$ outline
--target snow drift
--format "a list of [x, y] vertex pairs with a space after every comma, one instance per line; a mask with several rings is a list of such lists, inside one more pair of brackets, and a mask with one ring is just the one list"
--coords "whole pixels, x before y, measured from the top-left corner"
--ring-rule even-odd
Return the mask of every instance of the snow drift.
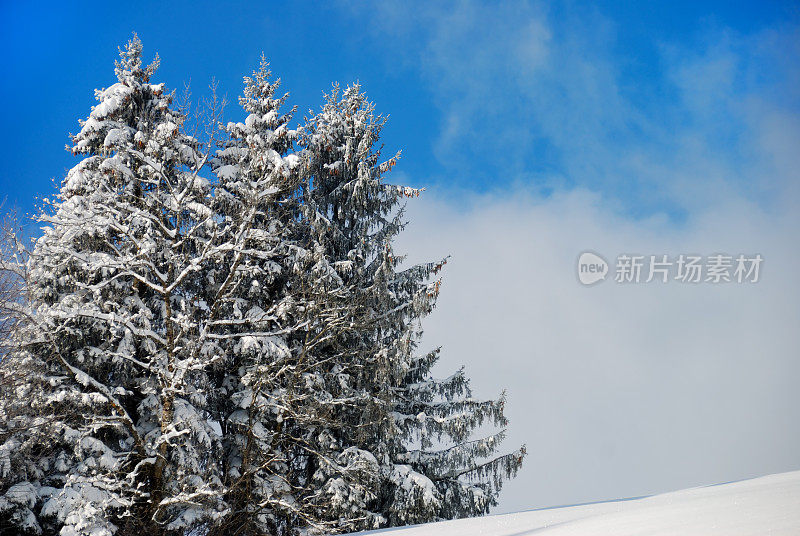
[[599, 535], [630, 536], [680, 535], [761, 536], [800, 535], [800, 470], [731, 483], [688, 489], [642, 498], [536, 510], [362, 533], [367, 534], [390, 533], [394, 536], [519, 536], [534, 534], [548, 536]]

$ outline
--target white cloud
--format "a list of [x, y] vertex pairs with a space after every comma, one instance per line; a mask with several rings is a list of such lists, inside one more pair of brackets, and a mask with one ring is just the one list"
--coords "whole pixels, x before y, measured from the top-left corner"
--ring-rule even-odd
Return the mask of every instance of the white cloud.
[[720, 188], [748, 195], [754, 191], [752, 172], [764, 170], [763, 155], [751, 148], [762, 109], [780, 97], [780, 106], [798, 106], [800, 67], [784, 58], [798, 48], [797, 27], [771, 29], [744, 36], [727, 29], [713, 29], [693, 47], [680, 43], [651, 43], [652, 55], [630, 50], [621, 55], [618, 36], [626, 30], [593, 8], [580, 6], [570, 9], [533, 2], [509, 2], [494, 6], [472, 1], [419, 6], [385, 0], [371, 19], [377, 46], [395, 47], [392, 59], [400, 58], [428, 84], [432, 100], [441, 110], [439, 133], [434, 137], [435, 151], [449, 177], [433, 177], [449, 184], [456, 175], [490, 187], [509, 184], [509, 177], [543, 188], [561, 185], [584, 187], [607, 194], [606, 198], [637, 216], [667, 209], [671, 213], [700, 209], [717, 198]]
[[[800, 102], [799, 65], [786, 59], [798, 46], [796, 27], [776, 28], [746, 36], [724, 29], [711, 30], [696, 48], [679, 43], [654, 44], [657, 62], [648, 81], [626, 73], [631, 60], [616, 49], [617, 26], [592, 9], [553, 12], [539, 3], [507, 3], [489, 6], [473, 2], [412, 8], [386, 1], [374, 19], [377, 31], [415, 37], [389, 41], [403, 45], [409, 68], [419, 69], [443, 115], [436, 149], [453, 178], [481, 165], [496, 170], [497, 185], [484, 194], [469, 194], [444, 179], [408, 208], [412, 222], [399, 244], [416, 262], [453, 254], [446, 270], [440, 306], [424, 324], [428, 346], [444, 345], [441, 375], [464, 363], [478, 393], [487, 397], [509, 388], [510, 447], [526, 442], [531, 453], [523, 473], [505, 489], [501, 511], [652, 493], [800, 468], [800, 354], [800, 282], [796, 233], [800, 230]], [[621, 253], [660, 254], [760, 253], [764, 258], [762, 281], [753, 285], [619, 285], [609, 281], [587, 289], [576, 282], [575, 261], [588, 248], [611, 258]], [[534, 158], [555, 155], [553, 167], [544, 172]], [[678, 222], [666, 214], [672, 207], [686, 215]], [[556, 193], [543, 199], [541, 186], [553, 187]]]
[[[741, 198], [693, 220], [681, 229], [672, 229], [659, 220], [632, 222], [602, 208], [602, 198], [578, 189], [543, 201], [520, 191], [503, 198], [475, 197], [470, 208], [457, 207], [434, 193], [410, 208], [412, 223], [399, 244], [416, 260], [430, 260], [451, 253], [439, 306], [424, 324], [428, 346], [444, 345], [440, 375], [465, 364], [479, 395], [491, 396], [509, 388], [510, 447], [526, 442], [531, 453], [523, 473], [508, 485], [501, 504], [502, 511], [643, 494], [800, 468], [800, 390], [798, 279], [800, 259], [793, 237], [798, 219], [766, 214]], [[590, 288], [578, 284], [574, 267], [579, 252], [594, 249], [610, 259], [620, 253], [665, 254], [760, 253], [765, 259], [760, 283], [686, 286], [679, 283], [622, 286], [609, 280]]]

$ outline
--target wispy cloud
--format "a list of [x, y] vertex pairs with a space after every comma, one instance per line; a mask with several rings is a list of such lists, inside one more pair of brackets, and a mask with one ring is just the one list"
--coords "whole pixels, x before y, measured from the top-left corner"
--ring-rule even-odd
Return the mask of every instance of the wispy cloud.
[[783, 106], [798, 108], [798, 64], [785, 61], [788, 51], [797, 50], [797, 27], [772, 29], [744, 36], [723, 28], [710, 28], [708, 35], [689, 46], [678, 43], [649, 43], [653, 55], [618, 50], [620, 27], [590, 6], [576, 6], [570, 10], [538, 3], [514, 2], [499, 5], [471, 2], [417, 6], [387, 0], [370, 12], [375, 35], [392, 35], [385, 46], [401, 48], [408, 67], [422, 75], [442, 113], [436, 151], [445, 168], [463, 183], [504, 186], [519, 181], [548, 193], [553, 188], [579, 186], [601, 192], [631, 214], [641, 216], [661, 211], [680, 216], [717, 199], [720, 189], [765, 193], [750, 177], [754, 168], [764, 168], [752, 136], [768, 100], [781, 93]]
[[[383, 1], [372, 19], [377, 35], [388, 32], [405, 52], [406, 68], [420, 72], [442, 114], [436, 149], [446, 171], [428, 195], [409, 208], [412, 222], [400, 245], [417, 261], [451, 253], [439, 307], [426, 322], [426, 342], [444, 346], [442, 374], [464, 362], [482, 396], [509, 387], [512, 443], [527, 442], [532, 453], [526, 469], [509, 487], [500, 508], [507, 510], [649, 493], [800, 468], [800, 400], [797, 389], [800, 312], [799, 256], [795, 235], [800, 227], [800, 98], [797, 57], [799, 28], [786, 26], [746, 35], [713, 26], [690, 45], [679, 42], [652, 42], [651, 64], [643, 65], [634, 51], [619, 52], [617, 25], [592, 8], [566, 10], [537, 3], [504, 3], [500, 6], [469, 2], [421, 7]], [[574, 269], [578, 254], [588, 248], [604, 254], [761, 253], [765, 259], [762, 282], [749, 286], [617, 285], [609, 281], [587, 289], [577, 283]], [[465, 178], [476, 176], [485, 192], [453, 195]]]

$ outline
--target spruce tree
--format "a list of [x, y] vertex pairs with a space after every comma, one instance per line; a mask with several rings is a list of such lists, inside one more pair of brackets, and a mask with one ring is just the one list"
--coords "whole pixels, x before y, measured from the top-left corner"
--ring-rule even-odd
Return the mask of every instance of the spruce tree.
[[[180, 532], [223, 514], [219, 457], [222, 441], [207, 418], [208, 384], [205, 369], [220, 356], [213, 345], [205, 345], [199, 330], [205, 311], [195, 294], [205, 283], [198, 278], [216, 223], [209, 208], [210, 182], [199, 175], [203, 162], [197, 141], [183, 133], [184, 117], [171, 108], [172, 94], [150, 80], [159, 62], [143, 67], [141, 42], [135, 36], [120, 53], [116, 68], [117, 83], [95, 93], [99, 101], [72, 140], [71, 151], [82, 160], [68, 172], [50, 212], [43, 215], [44, 233], [35, 244], [29, 262], [30, 321], [12, 366], [25, 369], [26, 381], [2, 402], [6, 412], [15, 409], [13, 419], [4, 423], [1, 460], [3, 498], [0, 508], [4, 523], [33, 533], [92, 534]], [[13, 408], [21, 402], [30, 408]]]
[[403, 258], [395, 253], [391, 243], [404, 226], [402, 199], [419, 195], [416, 189], [384, 183], [384, 175], [396, 164], [399, 154], [383, 162], [377, 142], [386, 119], [376, 114], [357, 84], [339, 94], [338, 87], [329, 95], [321, 112], [310, 119], [301, 137], [308, 174], [303, 181], [303, 219], [310, 229], [308, 250], [314, 253], [305, 300], [316, 305], [307, 309], [311, 342], [303, 346], [321, 392], [314, 399], [314, 414], [325, 415], [328, 422], [303, 432], [310, 447], [307, 463], [316, 515], [323, 520], [335, 520], [342, 531], [416, 523], [482, 514], [495, 504], [503, 479], [515, 475], [525, 453], [524, 449], [493, 458], [504, 436], [504, 431], [479, 439], [471, 439], [473, 431], [485, 423], [504, 426], [503, 399], [484, 401], [473, 399], [463, 370], [442, 381], [432, 378], [431, 371], [438, 358], [438, 350], [417, 355], [421, 319], [433, 310], [441, 281], [430, 281], [447, 260], [401, 269]]
[[297, 242], [299, 230], [298, 211], [299, 158], [291, 151], [298, 133], [287, 126], [293, 111], [280, 112], [287, 96], [275, 97], [280, 81], [271, 81], [267, 61], [262, 57], [259, 69], [245, 79], [244, 93], [238, 102], [247, 114], [244, 122], [229, 122], [224, 129], [227, 137], [212, 163], [216, 177], [215, 210], [221, 220], [219, 240], [227, 251], [210, 270], [212, 311], [209, 335], [218, 340], [225, 358], [214, 371], [218, 403], [215, 410], [223, 431], [226, 496], [233, 512], [212, 533], [225, 534], [286, 534], [292, 524], [309, 525], [312, 521], [296, 498], [287, 476], [291, 460], [284, 420], [290, 419], [295, 407], [289, 388], [294, 381], [292, 340], [299, 328], [294, 313], [297, 308], [291, 286], [292, 274], [299, 270], [305, 253]]

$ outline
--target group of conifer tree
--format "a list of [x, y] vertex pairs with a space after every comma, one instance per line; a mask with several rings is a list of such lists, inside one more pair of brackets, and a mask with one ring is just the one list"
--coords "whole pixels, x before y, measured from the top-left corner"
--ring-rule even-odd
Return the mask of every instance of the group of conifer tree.
[[[357, 85], [329, 92], [321, 109], [295, 126], [265, 62], [243, 83], [241, 122], [221, 123], [215, 118], [211, 134], [202, 141], [187, 131], [198, 120], [173, 103], [174, 94], [152, 79], [159, 61], [144, 66], [141, 42], [134, 36], [120, 52], [114, 85], [96, 92], [97, 104], [72, 138], [71, 151], [79, 159], [39, 217], [42, 233], [28, 251], [14, 250], [1, 267], [22, 282], [20, 296], [5, 305], [14, 328], [0, 364], [0, 534], [82, 535], [285, 535], [345, 532], [485, 514], [495, 502], [503, 482], [519, 470], [525, 449], [498, 455], [505, 428], [504, 398], [486, 401], [473, 398], [462, 370], [440, 380], [431, 375], [439, 351], [419, 352], [420, 320], [433, 309], [440, 284], [435, 278], [444, 261], [407, 267], [391, 245], [404, 226], [403, 201], [420, 193], [385, 181], [398, 156], [383, 160], [378, 143], [384, 121]], [[475, 438], [487, 425], [497, 432]]]

